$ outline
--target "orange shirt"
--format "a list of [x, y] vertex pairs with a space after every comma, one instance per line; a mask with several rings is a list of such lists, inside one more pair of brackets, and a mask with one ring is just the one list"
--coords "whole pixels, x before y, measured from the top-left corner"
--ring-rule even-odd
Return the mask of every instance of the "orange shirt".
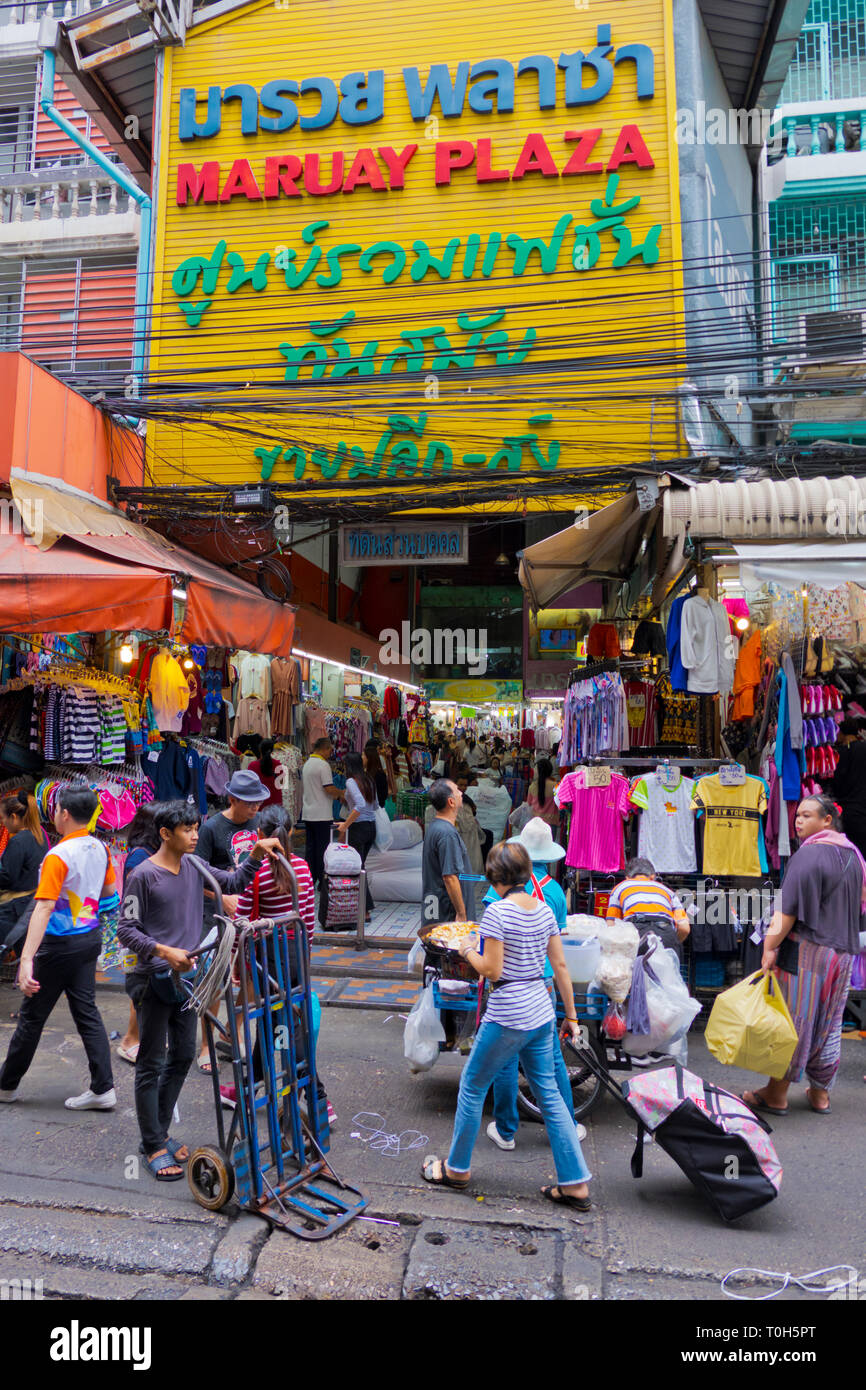
[[762, 664], [761, 633], [755, 632], [743, 645], [738, 658], [734, 675], [733, 694], [734, 698], [731, 717], [734, 721], [752, 718], [755, 712], [755, 691], [761, 680]]

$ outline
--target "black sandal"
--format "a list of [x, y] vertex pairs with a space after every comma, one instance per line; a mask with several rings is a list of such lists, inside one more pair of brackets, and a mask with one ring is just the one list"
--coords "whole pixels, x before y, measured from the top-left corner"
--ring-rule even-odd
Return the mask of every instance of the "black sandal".
[[171, 1173], [164, 1171], [170, 1168], [180, 1166], [179, 1162], [167, 1151], [150, 1157], [145, 1157], [146, 1165], [154, 1177], [159, 1182], [169, 1182], [183, 1180], [184, 1172]]
[[[457, 1190], [466, 1190], [470, 1183], [470, 1177], [463, 1180], [452, 1179], [447, 1173], [444, 1161], [433, 1155], [425, 1157], [422, 1167], [422, 1175], [425, 1181], [432, 1185], [448, 1187]], [[439, 1176], [432, 1175], [433, 1164], [440, 1164]]]
[[562, 1192], [557, 1185], [549, 1185], [541, 1188], [541, 1192], [544, 1197], [555, 1204], [565, 1206], [584, 1213], [591, 1210], [592, 1204], [590, 1197], [578, 1198]]

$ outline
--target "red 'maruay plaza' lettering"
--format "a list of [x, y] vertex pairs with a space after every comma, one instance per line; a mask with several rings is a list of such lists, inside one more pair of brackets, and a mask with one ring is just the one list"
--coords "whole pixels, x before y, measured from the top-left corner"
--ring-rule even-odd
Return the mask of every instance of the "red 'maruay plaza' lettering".
[[[389, 146], [362, 149], [347, 155], [337, 150], [328, 155], [317, 154], [266, 156], [262, 173], [257, 177], [248, 159], [236, 159], [225, 173], [217, 161], [208, 161], [198, 168], [190, 162], [178, 165], [176, 201], [179, 206], [198, 203], [211, 204], [230, 202], [238, 196], [253, 201], [293, 197], [325, 197], [341, 193], [349, 196], [360, 187], [382, 192], [404, 189], [406, 171], [420, 146], [408, 143], [400, 152]], [[434, 146], [433, 173], [436, 187], [450, 186], [453, 174], [472, 169], [477, 183], [519, 181], [534, 175], [550, 178], [615, 171], [627, 163], [642, 169], [654, 168], [654, 161], [637, 125], [629, 124], [620, 128], [607, 160], [588, 162], [604, 134], [602, 127], [582, 131], [566, 130], [561, 138], [565, 144], [577, 146], [566, 158], [563, 151], [558, 162], [543, 134], [529, 133], [512, 168], [495, 167], [492, 139], [438, 141]]]

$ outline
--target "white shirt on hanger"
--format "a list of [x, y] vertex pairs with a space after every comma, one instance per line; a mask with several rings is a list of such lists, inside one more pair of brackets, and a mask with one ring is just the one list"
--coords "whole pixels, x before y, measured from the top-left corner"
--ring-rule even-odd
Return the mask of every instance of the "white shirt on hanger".
[[717, 693], [728, 694], [732, 689], [735, 663], [734, 644], [727, 612], [721, 604], [711, 600], [696, 596], [689, 599], [682, 608], [680, 655], [683, 665], [688, 671], [688, 693], [703, 694]]

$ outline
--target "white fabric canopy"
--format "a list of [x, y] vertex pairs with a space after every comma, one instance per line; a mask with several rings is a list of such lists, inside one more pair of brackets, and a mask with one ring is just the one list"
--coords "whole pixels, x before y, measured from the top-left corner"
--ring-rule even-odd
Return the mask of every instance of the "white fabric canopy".
[[766, 582], [774, 582], [788, 589], [799, 589], [805, 582], [832, 589], [847, 582], [862, 583], [866, 577], [866, 541], [833, 543], [821, 541], [812, 543], [765, 545], [736, 544], [734, 548], [740, 567], [740, 578], [745, 589], [754, 589]]

